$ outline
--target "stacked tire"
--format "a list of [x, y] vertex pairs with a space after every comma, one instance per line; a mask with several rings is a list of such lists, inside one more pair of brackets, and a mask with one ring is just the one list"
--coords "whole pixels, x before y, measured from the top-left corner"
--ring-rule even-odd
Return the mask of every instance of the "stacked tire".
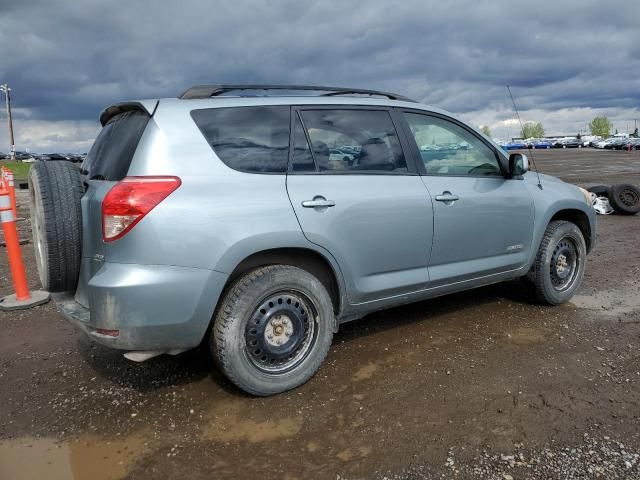
[[602, 185], [590, 186], [587, 190], [599, 196], [607, 197], [611, 206], [617, 214], [628, 215], [634, 215], [640, 212], [640, 189], [634, 185], [628, 184], [617, 184], [610, 186]]
[[72, 291], [76, 288], [80, 269], [82, 242], [82, 216], [80, 200], [84, 194], [84, 187], [78, 167], [71, 162], [63, 161], [40, 161], [33, 163], [29, 173], [30, 205], [30, 212], [37, 269], [43, 289], [52, 292]]

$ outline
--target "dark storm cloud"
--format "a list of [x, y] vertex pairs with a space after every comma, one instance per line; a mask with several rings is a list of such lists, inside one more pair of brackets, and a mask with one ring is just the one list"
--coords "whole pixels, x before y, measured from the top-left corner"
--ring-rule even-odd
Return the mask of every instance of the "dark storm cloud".
[[39, 120], [95, 120], [102, 106], [122, 99], [174, 96], [193, 83], [248, 82], [308, 83], [357, 86], [393, 90], [455, 112], [470, 112], [489, 108], [502, 109], [509, 105], [504, 85], [511, 84], [522, 109], [552, 110], [571, 107], [637, 108], [640, 102], [640, 9], [628, 1], [533, 2], [435, 1], [358, 2], [338, 1], [309, 2], [293, 1], [204, 1], [154, 2], [118, 1], [100, 2], [69, 0], [45, 1], [22, 0], [0, 5], [0, 80], [12, 84], [18, 114]]

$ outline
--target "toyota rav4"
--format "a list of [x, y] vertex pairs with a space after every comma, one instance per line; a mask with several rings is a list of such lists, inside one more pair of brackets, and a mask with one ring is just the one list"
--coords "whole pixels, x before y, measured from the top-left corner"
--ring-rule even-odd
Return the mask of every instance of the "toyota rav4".
[[487, 137], [453, 115], [394, 94], [368, 90], [306, 86], [220, 85], [192, 87], [178, 98], [127, 102], [107, 107], [99, 117], [103, 127], [80, 169], [68, 162], [36, 162], [30, 172], [32, 222], [38, 270], [43, 287], [55, 293], [60, 311], [97, 343], [121, 350], [134, 361], [165, 353], [174, 354], [208, 343], [219, 367], [235, 385], [254, 395], [271, 395], [299, 386], [318, 370], [340, 325], [373, 311], [522, 277], [538, 300], [552, 306], [568, 301], [582, 282], [587, 254], [595, 242], [595, 215], [585, 190], [530, 170], [525, 154], [507, 154]]

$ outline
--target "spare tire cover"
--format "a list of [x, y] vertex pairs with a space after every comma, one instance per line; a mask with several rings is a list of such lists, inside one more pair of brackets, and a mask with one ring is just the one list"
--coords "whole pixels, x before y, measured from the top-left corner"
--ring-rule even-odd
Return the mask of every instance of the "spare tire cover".
[[631, 184], [617, 184], [611, 186], [608, 197], [611, 205], [617, 213], [631, 215], [640, 212], [640, 189]]
[[32, 226], [34, 248], [38, 273], [43, 288], [51, 292], [71, 291], [76, 288], [80, 270], [82, 233], [82, 214], [80, 201], [84, 193], [83, 183], [77, 166], [68, 161], [39, 161], [33, 163], [29, 173], [30, 205], [30, 214]]

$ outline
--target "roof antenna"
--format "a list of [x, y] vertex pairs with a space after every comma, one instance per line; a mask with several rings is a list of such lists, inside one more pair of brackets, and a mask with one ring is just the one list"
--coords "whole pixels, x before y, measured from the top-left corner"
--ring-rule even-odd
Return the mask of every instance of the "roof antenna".
[[[524, 130], [522, 122], [513, 96], [509, 85], [506, 85], [515, 111], [519, 122], [521, 127], [521, 131], [524, 135]], [[539, 189], [543, 189], [541, 182], [540, 176], [536, 165], [533, 153], [533, 147], [530, 152], [533, 167], [536, 173], [538, 182], [537, 185]]]

